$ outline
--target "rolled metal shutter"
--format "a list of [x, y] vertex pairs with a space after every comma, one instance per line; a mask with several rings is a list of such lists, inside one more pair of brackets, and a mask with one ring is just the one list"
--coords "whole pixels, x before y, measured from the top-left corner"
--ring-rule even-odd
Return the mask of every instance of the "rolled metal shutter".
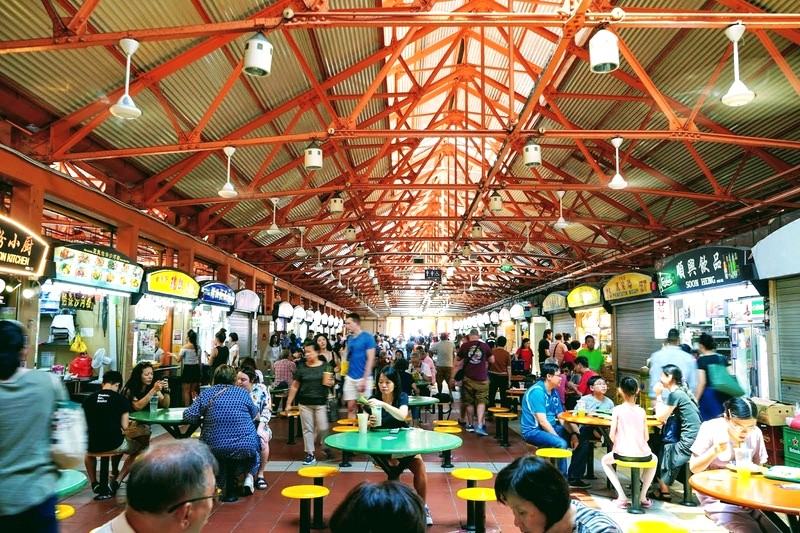
[[800, 402], [800, 277], [789, 278], [776, 280], [776, 296], [774, 304], [776, 320], [775, 328], [777, 332], [777, 352], [779, 357], [780, 379], [780, 400], [789, 403]]
[[252, 352], [252, 342], [253, 336], [252, 329], [253, 325], [252, 313], [247, 313], [235, 311], [229, 316], [229, 322], [230, 332], [234, 332], [238, 334], [239, 355], [240, 359], [244, 357], [253, 357]]
[[654, 300], [646, 300], [619, 304], [614, 306], [614, 355], [616, 359], [617, 380], [626, 374], [638, 379], [638, 370], [644, 365], [651, 354], [662, 347], [662, 340], [654, 338]]
[[554, 334], [559, 333], [570, 333], [574, 340], [575, 334], [575, 319], [568, 313], [557, 313], [552, 316], [552, 327]]

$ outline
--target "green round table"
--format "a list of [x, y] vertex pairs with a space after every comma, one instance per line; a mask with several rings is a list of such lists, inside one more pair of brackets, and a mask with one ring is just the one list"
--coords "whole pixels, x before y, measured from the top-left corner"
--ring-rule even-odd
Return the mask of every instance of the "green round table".
[[424, 396], [409, 396], [409, 400], [408, 403], [409, 407], [416, 407], [433, 405], [439, 402], [436, 398]]
[[[188, 438], [196, 431], [200, 424], [193, 424], [186, 422], [183, 418], [183, 414], [186, 408], [171, 408], [167, 409], [158, 409], [154, 414], [147, 409], [129, 414], [130, 419], [140, 423], [160, 425], [170, 434], [177, 439]], [[186, 431], [181, 431], [180, 426], [187, 426]]]
[[[402, 472], [406, 469], [413, 458], [419, 454], [434, 453], [453, 449], [462, 446], [462, 439], [455, 435], [424, 430], [416, 428], [404, 428], [394, 435], [387, 430], [371, 430], [364, 434], [353, 432], [332, 434], [325, 439], [325, 445], [345, 451], [370, 455], [387, 475], [389, 480], [397, 480]], [[390, 459], [396, 459], [399, 463], [395, 465], [389, 464]]]
[[57, 498], [64, 498], [73, 494], [81, 490], [87, 481], [87, 476], [81, 472], [74, 470], [60, 470], [60, 475], [56, 484], [56, 494]]

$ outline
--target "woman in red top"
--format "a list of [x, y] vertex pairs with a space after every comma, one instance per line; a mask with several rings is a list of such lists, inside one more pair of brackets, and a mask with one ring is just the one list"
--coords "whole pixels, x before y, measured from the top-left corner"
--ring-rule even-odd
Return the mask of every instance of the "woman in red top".
[[533, 356], [533, 352], [530, 346], [530, 339], [524, 337], [522, 341], [522, 346], [518, 349], [516, 353], [516, 357], [522, 359], [524, 362], [524, 368], [525, 372], [530, 372], [532, 363]]

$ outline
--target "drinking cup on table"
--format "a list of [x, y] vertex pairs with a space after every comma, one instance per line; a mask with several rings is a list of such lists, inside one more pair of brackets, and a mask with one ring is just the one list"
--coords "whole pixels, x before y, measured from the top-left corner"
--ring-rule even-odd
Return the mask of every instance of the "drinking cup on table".
[[740, 448], [734, 448], [734, 452], [737, 472], [739, 479], [744, 482], [750, 479], [752, 468], [752, 459], [753, 449], [738, 447]]
[[381, 406], [375, 405], [377, 406], [371, 406], [372, 415], [375, 417], [375, 425], [379, 427], [380, 426], [382, 425], [382, 406]]
[[357, 414], [358, 426], [358, 432], [361, 434], [366, 434], [368, 427], [368, 420], [369, 416], [366, 412]]
[[578, 400], [576, 403], [576, 412], [577, 416], [585, 416], [586, 414], [586, 402], [583, 400]]

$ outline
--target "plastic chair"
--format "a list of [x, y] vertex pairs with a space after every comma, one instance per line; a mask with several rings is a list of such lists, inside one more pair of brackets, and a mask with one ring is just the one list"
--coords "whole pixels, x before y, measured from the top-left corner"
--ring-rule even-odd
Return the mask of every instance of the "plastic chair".
[[458, 497], [474, 504], [474, 524], [476, 533], [485, 533], [486, 529], [485, 524], [485, 503], [488, 501], [496, 501], [496, 496], [494, 488], [482, 487], [475, 487], [471, 488], [460, 489], [457, 493]]
[[[452, 476], [458, 479], [462, 479], [467, 481], [467, 488], [473, 488], [477, 486], [477, 482], [492, 479], [493, 473], [485, 469], [473, 468], [459, 468], [450, 473]], [[475, 508], [474, 501], [467, 499], [467, 523], [463, 528], [467, 530], [475, 530]]]
[[311, 529], [311, 500], [324, 497], [330, 494], [329, 489], [323, 486], [311, 485], [297, 485], [287, 487], [281, 491], [281, 495], [288, 498], [300, 500], [300, 512], [299, 533], [310, 533]]
[[115, 452], [102, 452], [98, 453], [86, 453], [87, 456], [98, 458], [100, 459], [100, 471], [98, 479], [99, 484], [99, 489], [98, 493], [94, 498], [94, 500], [103, 500], [110, 499], [113, 495], [109, 484], [110, 462], [111, 458], [122, 454]]
[[436, 427], [454, 427], [458, 426], [458, 422], [455, 420], [437, 420], [433, 421], [433, 426]]
[[[298, 470], [298, 474], [302, 477], [313, 478], [313, 482], [315, 486], [323, 486], [323, 478], [333, 476], [339, 473], [338, 468], [326, 466], [312, 466], [310, 467], [304, 467]], [[325, 529], [328, 527], [323, 518], [323, 497], [314, 498], [313, 522], [312, 520], [311, 529]]]
[[500, 444], [502, 447], [506, 447], [510, 446], [509, 441], [509, 430], [508, 428], [509, 420], [519, 418], [516, 414], [508, 412], [495, 413], [496, 427], [498, 424], [501, 428], [502, 436], [502, 440]]
[[632, 503], [626, 512], [633, 514], [643, 514], [644, 512], [641, 506], [640, 495], [640, 479], [641, 469], [655, 468], [658, 462], [654, 459], [646, 462], [616, 461], [617, 467], [626, 467], [631, 469], [631, 497]]
[[[457, 426], [438, 426], [433, 429], [434, 432], [452, 434], [459, 434], [463, 431]], [[446, 469], [453, 468], [454, 466], [451, 461], [451, 450], [445, 450], [441, 453], [442, 461], [441, 467]]]
[[72, 516], [75, 514], [75, 510], [73, 506], [62, 504], [56, 504], [55, 507], [55, 512], [57, 520], [63, 520]]
[[627, 533], [689, 533], [688, 529], [658, 520], [646, 519], [648, 520], [640, 520], [634, 523], [627, 528]]
[[[510, 412], [510, 409], [503, 407], [493, 407], [488, 407], [487, 411], [493, 416], [498, 413]], [[502, 436], [501, 430], [501, 426], [495, 421], [495, 437], [494, 435], [495, 440], [501, 440]]]

